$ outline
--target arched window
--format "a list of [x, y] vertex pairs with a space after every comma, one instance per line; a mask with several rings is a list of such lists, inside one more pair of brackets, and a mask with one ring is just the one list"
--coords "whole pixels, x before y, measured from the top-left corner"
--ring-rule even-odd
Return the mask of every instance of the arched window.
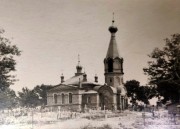
[[54, 94], [54, 103], [57, 104], [57, 94]]
[[65, 102], [65, 96], [62, 92], [62, 104], [66, 103]]
[[110, 59], [108, 61], [108, 72], [113, 72], [113, 61], [114, 60]]
[[72, 93], [69, 93], [69, 103], [72, 103]]

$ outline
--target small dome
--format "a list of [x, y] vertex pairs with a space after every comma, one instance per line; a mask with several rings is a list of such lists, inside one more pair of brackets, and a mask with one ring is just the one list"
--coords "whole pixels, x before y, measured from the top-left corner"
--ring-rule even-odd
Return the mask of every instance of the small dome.
[[80, 55], [78, 53], [78, 63], [76, 67], [76, 69], [82, 69], [82, 66], [80, 64]]
[[118, 30], [119, 29], [115, 26], [111, 26], [110, 25], [109, 30], [111, 33], [116, 33]]
[[76, 67], [78, 69], [82, 69], [82, 67], [79, 63]]

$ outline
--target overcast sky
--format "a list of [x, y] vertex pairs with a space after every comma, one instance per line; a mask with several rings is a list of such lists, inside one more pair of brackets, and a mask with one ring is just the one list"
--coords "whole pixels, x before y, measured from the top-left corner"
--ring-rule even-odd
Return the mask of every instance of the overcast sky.
[[22, 87], [27, 87], [31, 89], [36, 85], [47, 84], [55, 85], [60, 83], [60, 76], [63, 72], [65, 79], [72, 77], [76, 71], [76, 67], [79, 53], [82, 66], [85, 67], [88, 79], [94, 80], [94, 75], [97, 74], [101, 83], [104, 83], [104, 67], [103, 60], [106, 55], [110, 38], [110, 34], [107, 28], [111, 25], [112, 17], [112, 13], [115, 12], [115, 24], [118, 28], [118, 32], [116, 34], [116, 39], [120, 55], [124, 58], [124, 79], [125, 81], [133, 79], [140, 81], [142, 85], [147, 84], [147, 76], [145, 76], [142, 69], [147, 66], [147, 61], [151, 59], [146, 55], [150, 54], [155, 47], [162, 47], [164, 44], [164, 39], [175, 33], [180, 33], [180, 0], [99, 0], [21, 0], [0, 0], [0, 27], [5, 29], [6, 33], [6, 36], [12, 39], [12, 43], [15, 44], [23, 51], [21, 56], [17, 60], [17, 71], [13, 74], [16, 74], [19, 81], [10, 87], [17, 91], [22, 89]]

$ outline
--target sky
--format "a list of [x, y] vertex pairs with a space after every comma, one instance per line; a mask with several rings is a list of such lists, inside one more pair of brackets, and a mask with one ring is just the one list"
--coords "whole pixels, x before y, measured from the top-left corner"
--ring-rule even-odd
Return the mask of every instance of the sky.
[[78, 62], [78, 53], [80, 57], [81, 64], [85, 69], [88, 79], [94, 80], [94, 75], [97, 74], [99, 78], [99, 83], [104, 83], [104, 66], [103, 61], [106, 55], [110, 39], [110, 35], [108, 28], [112, 23], [112, 13], [115, 12], [115, 24], [118, 28], [118, 32], [116, 34], [116, 39], [118, 46], [120, 56], [124, 58], [124, 81], [135, 79], [141, 83], [141, 85], [146, 85], [148, 82], [148, 76], [143, 74], [143, 68], [148, 66], [147, 63], [150, 59], [147, 55], [151, 53], [155, 47], [163, 48], [162, 47], [165, 43], [164, 39], [175, 33], [180, 33], [180, 0], [108, 0], [0, 0], [0, 28], [2, 28], [6, 31], [5, 36], [11, 39], [12, 43], [17, 45], [22, 52], [20, 57], [16, 58], [17, 63], [15, 75], [17, 80], [20, 80], [10, 87], [16, 91], [20, 91], [23, 87], [27, 87], [31, 89], [37, 85], [45, 84], [50, 85], [56, 85], [60, 83], [60, 77], [62, 73], [65, 77], [65, 80], [73, 76], [76, 71], [76, 66]]

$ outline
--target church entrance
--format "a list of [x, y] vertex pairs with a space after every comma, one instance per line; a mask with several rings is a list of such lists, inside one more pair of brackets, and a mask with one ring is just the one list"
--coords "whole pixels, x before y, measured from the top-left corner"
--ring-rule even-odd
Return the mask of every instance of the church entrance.
[[100, 104], [101, 110], [102, 110], [106, 109], [104, 110], [109, 109], [109, 105], [110, 103], [108, 98], [109, 97], [101, 93], [99, 94], [100, 98]]
[[113, 94], [110, 90], [102, 88], [99, 92], [99, 102], [100, 100], [99, 105], [101, 109], [102, 110], [112, 110], [113, 106]]

